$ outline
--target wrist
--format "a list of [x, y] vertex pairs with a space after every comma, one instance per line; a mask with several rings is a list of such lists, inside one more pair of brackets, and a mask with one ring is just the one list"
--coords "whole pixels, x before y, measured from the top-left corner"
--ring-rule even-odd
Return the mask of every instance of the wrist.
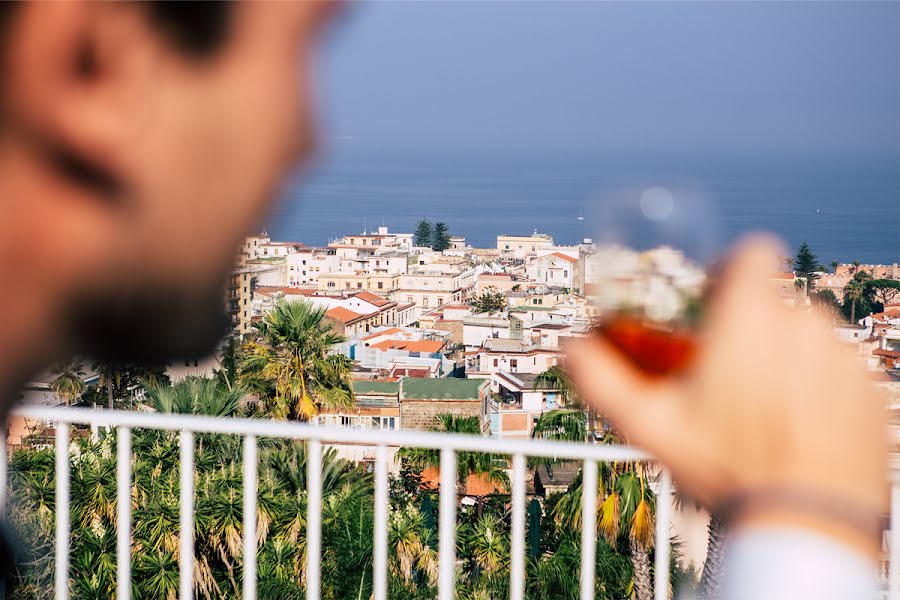
[[743, 492], [734, 495], [716, 507], [715, 511], [735, 532], [761, 527], [797, 528], [812, 531], [835, 540], [861, 553], [872, 560], [878, 560], [881, 553], [881, 541], [885, 517], [880, 507], [864, 504], [850, 498], [822, 493], [799, 488], [773, 487]]

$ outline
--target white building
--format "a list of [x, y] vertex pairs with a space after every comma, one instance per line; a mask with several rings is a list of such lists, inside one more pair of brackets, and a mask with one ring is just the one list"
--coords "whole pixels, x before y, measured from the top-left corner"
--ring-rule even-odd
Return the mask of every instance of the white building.
[[502, 235], [497, 236], [497, 249], [503, 258], [512, 258], [523, 259], [530, 255], [536, 255], [541, 251], [550, 248], [554, 246], [554, 242], [552, 237], [546, 234], [541, 234], [536, 231], [530, 236], [524, 236]]

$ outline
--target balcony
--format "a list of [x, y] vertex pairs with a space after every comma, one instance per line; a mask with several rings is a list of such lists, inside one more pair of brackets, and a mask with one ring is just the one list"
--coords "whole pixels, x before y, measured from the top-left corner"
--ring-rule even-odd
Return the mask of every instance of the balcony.
[[[463, 450], [511, 456], [511, 529], [509, 599], [525, 599], [526, 490], [526, 460], [532, 456], [583, 462], [581, 526], [580, 599], [591, 600], [595, 594], [596, 511], [584, 509], [597, 505], [598, 462], [647, 460], [645, 453], [631, 447], [527, 440], [506, 440], [440, 433], [320, 427], [294, 422], [58, 407], [17, 407], [13, 415], [54, 424], [53, 441], [55, 448], [55, 600], [69, 598], [70, 494], [70, 426], [87, 425], [116, 431], [116, 556], [132, 556], [132, 429], [172, 432], [179, 435], [179, 530], [193, 532], [178, 539], [179, 599], [188, 600], [194, 598], [194, 463], [196, 434], [230, 434], [243, 438], [243, 599], [257, 599], [257, 554], [258, 442], [261, 437], [307, 441], [306, 588], [307, 600], [319, 599], [321, 588], [322, 463], [323, 447], [329, 444], [360, 444], [374, 447], [373, 599], [384, 600], [388, 597], [388, 558], [389, 450], [400, 447], [429, 449], [440, 453], [438, 547], [438, 599], [449, 600], [455, 597], [457, 492], [456, 453]], [[654, 600], [667, 600], [669, 587], [669, 561], [672, 485], [667, 471], [661, 471], [656, 484], [656, 506]], [[889, 584], [887, 598], [900, 600], [900, 528], [893, 528], [885, 534], [891, 557], [881, 584]], [[132, 588], [131, 560], [117, 560], [116, 569], [116, 585], [116, 600], [130, 600]], [[0, 447], [0, 503], [6, 500], [7, 463], [5, 442]], [[900, 516], [900, 477], [892, 488], [891, 521]]]

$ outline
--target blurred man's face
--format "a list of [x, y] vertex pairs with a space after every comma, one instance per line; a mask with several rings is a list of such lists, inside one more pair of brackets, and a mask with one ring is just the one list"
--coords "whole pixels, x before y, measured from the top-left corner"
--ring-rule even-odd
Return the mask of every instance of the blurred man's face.
[[154, 359], [168, 353], [181, 354], [201, 351], [223, 332], [224, 286], [242, 237], [256, 228], [284, 173], [309, 152], [311, 143], [310, 68], [312, 45], [332, 6], [326, 2], [266, 3], [249, 2], [233, 5], [229, 32], [220, 49], [199, 60], [184, 54], [149, 24], [139, 4], [77, 3], [30, 3], [22, 6], [9, 39], [7, 66], [8, 114], [15, 127], [11, 137], [23, 147], [34, 146], [49, 156], [64, 154], [98, 177], [69, 178], [63, 169], [49, 170], [47, 185], [35, 188], [55, 191], [28, 202], [47, 202], [56, 254], [49, 256], [75, 270], [64, 307], [70, 335], [91, 346], [80, 350], [116, 356]]

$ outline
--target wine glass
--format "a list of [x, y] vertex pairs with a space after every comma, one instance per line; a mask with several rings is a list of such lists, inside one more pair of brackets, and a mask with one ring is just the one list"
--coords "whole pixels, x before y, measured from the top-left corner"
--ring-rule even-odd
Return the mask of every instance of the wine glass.
[[604, 337], [620, 350], [649, 376], [676, 375], [688, 366], [696, 353], [697, 330], [709, 284], [707, 268], [715, 261], [719, 247], [717, 220], [712, 205], [699, 190], [683, 186], [650, 185], [643, 187], [624, 189], [600, 198], [596, 206], [595, 217], [597, 225], [596, 248], [586, 261], [585, 286], [593, 332]]

